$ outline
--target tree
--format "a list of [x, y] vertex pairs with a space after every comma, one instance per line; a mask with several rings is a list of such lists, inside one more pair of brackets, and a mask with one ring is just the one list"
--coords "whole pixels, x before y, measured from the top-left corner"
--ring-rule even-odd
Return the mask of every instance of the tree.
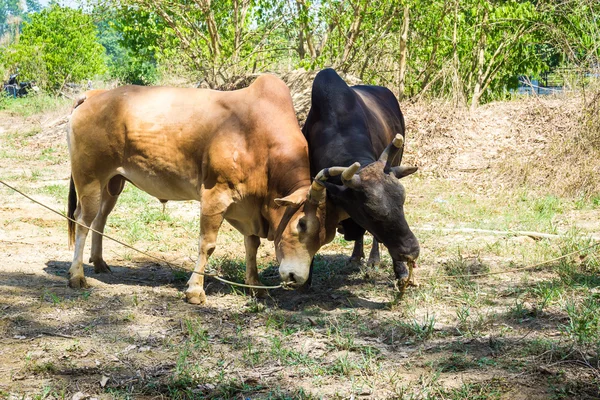
[[104, 48], [97, 40], [97, 31], [92, 18], [81, 11], [54, 4], [48, 8], [38, 13], [32, 14], [30, 22], [25, 22], [19, 42], [9, 47], [6, 53], [6, 64], [19, 68], [21, 79], [26, 80], [36, 80], [41, 87], [54, 91], [60, 90], [66, 82], [75, 82], [91, 78], [105, 70]]

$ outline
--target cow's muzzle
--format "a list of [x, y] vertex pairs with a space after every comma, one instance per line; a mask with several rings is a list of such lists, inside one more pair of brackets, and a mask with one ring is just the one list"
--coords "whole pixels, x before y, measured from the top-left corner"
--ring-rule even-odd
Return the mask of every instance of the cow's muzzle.
[[281, 280], [284, 286], [291, 288], [296, 289], [304, 285], [307, 281], [309, 277], [310, 271], [310, 267], [308, 266], [305, 268], [299, 268], [295, 265], [281, 264], [279, 269]]

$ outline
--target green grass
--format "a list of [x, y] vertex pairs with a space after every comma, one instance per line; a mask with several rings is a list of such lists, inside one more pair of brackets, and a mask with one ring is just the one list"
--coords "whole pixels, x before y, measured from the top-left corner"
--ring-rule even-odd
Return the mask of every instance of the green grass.
[[564, 309], [568, 317], [568, 321], [562, 328], [564, 332], [572, 342], [583, 348], [595, 353], [596, 355], [600, 355], [600, 294], [591, 293], [582, 298], [572, 299], [565, 300]]
[[61, 97], [57, 97], [46, 94], [38, 94], [20, 98], [12, 98], [4, 99], [0, 104], [0, 109], [13, 115], [24, 117], [28, 117], [33, 115], [50, 112], [64, 108], [72, 104], [72, 100]]
[[36, 192], [48, 195], [52, 197], [58, 201], [66, 204], [67, 199], [68, 195], [68, 183], [63, 184], [56, 184], [46, 185], [36, 190]]

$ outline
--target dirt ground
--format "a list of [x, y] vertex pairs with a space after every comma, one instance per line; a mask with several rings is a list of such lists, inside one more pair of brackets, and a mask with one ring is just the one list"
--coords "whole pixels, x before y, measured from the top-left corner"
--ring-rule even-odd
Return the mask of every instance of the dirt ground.
[[[565, 253], [568, 246], [583, 247], [581, 237], [599, 231], [600, 211], [592, 199], [581, 206], [576, 199], [551, 197], [525, 188], [503, 191], [494, 183], [508, 157], [522, 159], [536, 154], [549, 140], [543, 129], [525, 133], [533, 100], [486, 105], [457, 126], [455, 117], [436, 116], [433, 106], [404, 105], [408, 129], [406, 159], [422, 168], [405, 182], [409, 199], [404, 210], [421, 243], [420, 284], [399, 300], [395, 293], [387, 253], [379, 268], [347, 263], [353, 245], [338, 237], [318, 253], [313, 287], [304, 293], [274, 289], [265, 300], [256, 300], [242, 291], [208, 278], [206, 307], [186, 304], [183, 293], [188, 274], [105, 240], [105, 257], [113, 273], [95, 275], [89, 263], [84, 266], [90, 289], [72, 290], [65, 285], [73, 252], [67, 245], [66, 221], [2, 186], [0, 191], [0, 398], [103, 398], [327, 398], [496, 399], [600, 398], [597, 348], [586, 339], [598, 340], [597, 324], [579, 341], [568, 305], [579, 306], [586, 298], [598, 300], [600, 284], [594, 251], [530, 271], [472, 279], [447, 279], [447, 274], [508, 270]], [[27, 117], [0, 111], [0, 177], [56, 210], [65, 211], [69, 164], [62, 118], [68, 110], [64, 108]], [[129, 187], [108, 222], [107, 233], [176, 264], [193, 262], [197, 248], [198, 206], [192, 202], [168, 203], [164, 214], [159, 202]], [[244, 265], [242, 236], [225, 224], [210, 266], [223, 275], [241, 282]], [[576, 239], [560, 242], [510, 234], [449, 234], [435, 230], [446, 227], [545, 231], [552, 233], [577, 232]], [[263, 282], [278, 282], [272, 243], [264, 243], [258, 251]], [[549, 99], [543, 107], [563, 109], [564, 99]]]

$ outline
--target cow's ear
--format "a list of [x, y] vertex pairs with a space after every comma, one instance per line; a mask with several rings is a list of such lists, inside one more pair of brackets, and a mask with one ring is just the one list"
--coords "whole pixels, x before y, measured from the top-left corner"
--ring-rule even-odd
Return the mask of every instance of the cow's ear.
[[307, 197], [307, 189], [303, 188], [297, 190], [291, 194], [283, 198], [277, 198], [274, 200], [277, 205], [281, 207], [289, 207], [298, 208], [306, 201]]
[[414, 173], [418, 170], [418, 167], [412, 166], [399, 166], [395, 167], [392, 167], [390, 173], [396, 177], [396, 178], [400, 179], [406, 176], [410, 175]]

